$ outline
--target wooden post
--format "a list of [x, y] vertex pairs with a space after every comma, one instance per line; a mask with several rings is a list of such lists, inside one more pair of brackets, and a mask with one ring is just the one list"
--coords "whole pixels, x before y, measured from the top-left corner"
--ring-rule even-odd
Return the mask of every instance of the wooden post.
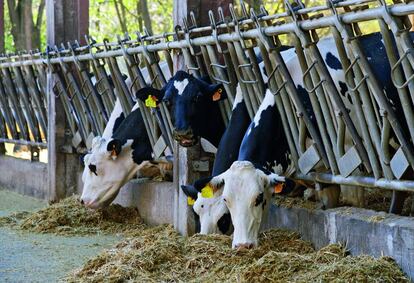
[[[190, 184], [200, 177], [200, 174], [192, 169], [193, 161], [200, 159], [202, 153], [200, 146], [189, 148], [185, 148], [178, 146], [176, 152], [175, 150], [174, 175], [175, 195], [174, 226], [182, 235], [190, 235], [194, 233], [194, 222], [192, 208], [187, 205], [187, 197], [181, 190], [180, 186], [184, 184]], [[217, 9], [220, 5], [223, 8], [225, 15], [228, 15], [228, 5], [234, 1], [228, 0], [174, 0], [173, 13], [174, 26], [178, 25], [182, 25], [182, 19], [185, 17], [189, 17], [189, 12], [194, 11], [199, 26], [203, 26], [210, 25], [208, 14], [208, 10], [212, 10], [217, 16]], [[184, 69], [184, 61], [182, 56], [174, 56], [174, 69], [177, 70]]]
[[[48, 102], [48, 168], [49, 202], [55, 202], [77, 191], [77, 182], [80, 166], [79, 157], [75, 154], [71, 153], [71, 137], [67, 125], [64, 109], [60, 100], [56, 98], [53, 92], [54, 78], [49, 69], [47, 86]], [[87, 33], [88, 27], [89, 0], [46, 0], [47, 38], [47, 44], [52, 47], [61, 43], [73, 42], [75, 40], [83, 40], [83, 34]]]

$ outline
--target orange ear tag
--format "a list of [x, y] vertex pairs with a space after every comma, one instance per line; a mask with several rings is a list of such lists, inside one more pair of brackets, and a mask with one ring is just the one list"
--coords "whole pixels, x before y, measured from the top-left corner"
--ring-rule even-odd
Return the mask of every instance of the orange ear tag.
[[275, 185], [274, 189], [274, 193], [278, 193], [277, 194], [282, 192], [285, 185], [283, 184], [285, 183], [279, 183]]
[[155, 96], [149, 95], [147, 99], [145, 101], [145, 106], [151, 108], [155, 108], [157, 107], [157, 103], [156, 103], [158, 100]]
[[201, 191], [201, 196], [205, 198], [211, 198], [215, 195], [214, 194], [212, 187], [208, 185], [206, 185]]
[[187, 198], [187, 202], [189, 206], [193, 206], [195, 202], [195, 201], [192, 197], [188, 196]]
[[220, 100], [221, 96], [222, 90], [220, 87], [214, 94], [212, 98], [214, 100], [212, 101], [216, 101]]

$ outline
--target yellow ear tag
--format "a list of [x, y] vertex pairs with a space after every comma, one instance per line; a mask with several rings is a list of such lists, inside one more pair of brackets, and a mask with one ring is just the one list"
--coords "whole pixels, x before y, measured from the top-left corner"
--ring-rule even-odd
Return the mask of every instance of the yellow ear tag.
[[220, 100], [221, 96], [222, 90], [220, 87], [214, 94], [212, 98], [214, 100], [212, 101], [216, 101]]
[[212, 187], [208, 185], [206, 185], [201, 191], [201, 196], [205, 198], [211, 198], [215, 195], [214, 194]]
[[149, 95], [147, 99], [146, 98], [145, 103], [146, 107], [152, 108], [156, 108], [157, 106], [156, 102], [159, 100], [154, 96], [150, 95]]
[[189, 206], [193, 206], [195, 202], [195, 201], [192, 197], [188, 196], [187, 198], [187, 202]]
[[282, 192], [284, 187], [284, 183], [279, 183], [275, 185], [274, 189], [274, 193], [280, 193]]

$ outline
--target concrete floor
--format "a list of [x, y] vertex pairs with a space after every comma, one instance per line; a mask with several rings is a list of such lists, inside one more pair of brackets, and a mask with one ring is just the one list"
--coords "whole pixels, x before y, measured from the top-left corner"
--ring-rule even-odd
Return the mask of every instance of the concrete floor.
[[[100, 235], [76, 237], [59, 236], [48, 234], [42, 234], [30, 233], [5, 227], [0, 227], [0, 282], [55, 282], [63, 278], [71, 271], [82, 266], [88, 259], [100, 253], [103, 249], [108, 248], [120, 240], [120, 237], [104, 235]], [[46, 203], [29, 197], [22, 196], [10, 191], [0, 190], [0, 216], [8, 215], [12, 212], [23, 211], [31, 211], [46, 206]]]

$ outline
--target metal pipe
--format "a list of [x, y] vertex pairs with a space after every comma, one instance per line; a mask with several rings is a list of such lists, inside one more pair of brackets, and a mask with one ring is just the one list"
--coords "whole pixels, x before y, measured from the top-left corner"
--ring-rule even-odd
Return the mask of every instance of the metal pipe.
[[[241, 35], [244, 39], [257, 38], [261, 31], [270, 36], [294, 32], [295, 27], [295, 23], [287, 23], [285, 24], [262, 28], [262, 31], [255, 29], [251, 29], [246, 31], [242, 31], [238, 34], [234, 32], [218, 35], [219, 42], [229, 42], [238, 41]], [[383, 7], [376, 7], [370, 9], [361, 11], [357, 13], [352, 12], [341, 15], [343, 23], [350, 24], [357, 22], [374, 20], [380, 18], [383, 13]], [[305, 31], [329, 27], [334, 25], [335, 20], [335, 16], [327, 16], [316, 20], [303, 20], [298, 23], [299, 27]], [[180, 49], [189, 47], [187, 40], [178, 40], [180, 41], [161, 42], [144, 46], [151, 52], [156, 51], [162, 51], [166, 49]], [[414, 2], [407, 4], [399, 4], [391, 6], [388, 8], [391, 15], [398, 16], [402, 16], [414, 14]], [[44, 64], [46, 59], [41, 58], [28, 61], [0, 63], [0, 68], [12, 66], [19, 66], [23, 64]], [[215, 39], [211, 36], [203, 36], [191, 39], [191, 45], [196, 46], [211, 44], [215, 44]], [[105, 52], [100, 52], [95, 54], [95, 58], [100, 58], [117, 57], [122, 56], [122, 50], [118, 49], [114, 50], [109, 50]], [[143, 53], [143, 46], [137, 46], [135, 47], [129, 47], [126, 51], [130, 54]], [[78, 56], [78, 60], [83, 61], [92, 59], [90, 54], [83, 54]], [[59, 63], [59, 58], [50, 58], [50, 63], [55, 64]], [[69, 57], [63, 57], [64, 62], [73, 62], [73, 58]], [[289, 14], [282, 13], [280, 17], [285, 17]], [[209, 26], [204, 30], [210, 30]], [[50, 52], [50, 56], [56, 53]], [[62, 55], [66, 52], [60, 51]], [[264, 16], [263, 20], [267, 19]], [[247, 22], [251, 21], [250, 18]], [[204, 31], [203, 29], [198, 31]]]
[[319, 173], [311, 172], [306, 175], [298, 173], [294, 173], [293, 179], [314, 182], [318, 183], [335, 184], [350, 186], [366, 187], [371, 188], [376, 188], [409, 192], [414, 192], [414, 181], [408, 180], [390, 180], [382, 178], [378, 179], [373, 177], [365, 176], [352, 176], [344, 177], [340, 175], [333, 175], [326, 173]]

